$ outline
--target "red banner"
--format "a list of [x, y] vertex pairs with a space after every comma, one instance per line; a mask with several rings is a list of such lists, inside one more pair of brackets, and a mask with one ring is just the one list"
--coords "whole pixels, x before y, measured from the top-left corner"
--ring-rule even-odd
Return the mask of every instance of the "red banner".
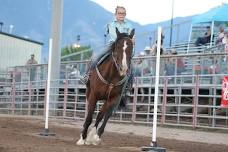
[[224, 76], [223, 78], [222, 87], [222, 93], [221, 106], [223, 107], [227, 107], [228, 109], [228, 76]]

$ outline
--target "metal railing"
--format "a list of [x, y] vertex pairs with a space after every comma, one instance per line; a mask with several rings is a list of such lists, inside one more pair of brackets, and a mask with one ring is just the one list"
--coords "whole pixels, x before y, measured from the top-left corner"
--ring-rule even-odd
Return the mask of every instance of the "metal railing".
[[[228, 129], [228, 109], [220, 107], [221, 91], [221, 81], [223, 77], [228, 74], [227, 65], [227, 53], [205, 54], [179, 55], [174, 56], [170, 55], [162, 56], [162, 64], [159, 85], [158, 123], [162, 125], [169, 125], [207, 128]], [[4, 75], [0, 82], [1, 86], [0, 110], [0, 114], [26, 115], [43, 116], [45, 111], [46, 89], [46, 76], [47, 70], [46, 65], [34, 65], [35, 69], [35, 79], [31, 79], [31, 69], [26, 66], [22, 67], [16, 67], [9, 69], [8, 73]], [[73, 68], [79, 69], [80, 73], [84, 72], [88, 65], [88, 62], [69, 62], [61, 65], [64, 70], [63, 77], [60, 79], [51, 81], [50, 100], [50, 117], [80, 119], [84, 119], [87, 111], [86, 106], [85, 86], [79, 80], [81, 74], [75, 73], [74, 77], [69, 77], [72, 73]], [[143, 63], [141, 66], [134, 70], [135, 76], [132, 92], [127, 101], [127, 108], [122, 110], [118, 110], [111, 119], [112, 121], [147, 124], [151, 124], [153, 119], [154, 89], [155, 76], [151, 70], [154, 70], [155, 57], [149, 56], [134, 58], [133, 65]], [[178, 73], [177, 60], [179, 58], [183, 59], [186, 65], [185, 70]], [[170, 65], [174, 62], [173, 66], [168, 66], [173, 69], [173, 74], [167, 74], [165, 65]], [[97, 105], [96, 114], [103, 103], [100, 100]], [[216, 69], [216, 65], [221, 67]], [[201, 68], [192, 68], [197, 66]], [[167, 62], [171, 60], [172, 62]]]

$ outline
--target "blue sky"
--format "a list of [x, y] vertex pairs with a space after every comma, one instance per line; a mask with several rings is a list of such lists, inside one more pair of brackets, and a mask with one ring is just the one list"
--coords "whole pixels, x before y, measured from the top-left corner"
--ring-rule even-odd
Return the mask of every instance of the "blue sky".
[[204, 13], [205, 12], [211, 8], [221, 5], [223, 3], [228, 3], [228, 0], [92, 0], [111, 12], [114, 12], [116, 6], [118, 5], [126, 7], [127, 11], [127, 18], [137, 22], [143, 25], [146, 24], [151, 23], [155, 23], [163, 21], [168, 20], [171, 18], [172, 14], [172, 2], [174, 2], [174, 11], [173, 13], [174, 17], [182, 17], [187, 16]]

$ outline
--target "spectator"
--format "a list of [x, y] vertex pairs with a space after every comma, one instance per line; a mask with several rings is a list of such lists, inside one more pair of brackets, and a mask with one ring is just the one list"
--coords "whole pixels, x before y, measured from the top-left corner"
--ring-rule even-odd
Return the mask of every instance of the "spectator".
[[219, 29], [218, 37], [215, 44], [217, 45], [222, 44], [222, 41], [224, 37], [224, 27], [222, 26], [220, 26]]
[[163, 47], [163, 44], [165, 37], [164, 33], [162, 31], [161, 36], [161, 44]]
[[228, 32], [225, 32], [224, 37], [222, 41], [223, 44], [228, 44]]
[[[134, 76], [137, 76], [135, 77], [139, 76], [143, 76], [143, 70], [144, 66], [143, 63], [143, 59], [141, 58], [137, 60], [136, 59], [134, 67], [135, 71], [134, 72]], [[143, 56], [143, 55], [140, 51], [139, 57]]]
[[[177, 57], [176, 59], [177, 65], [176, 63], [177, 69], [177, 73], [178, 75], [185, 71], [185, 64], [181, 57]], [[172, 50], [171, 54], [172, 52], [172, 55], [177, 55], [177, 51], [176, 50]]]
[[[134, 68], [135, 68], [135, 76], [146, 76], [150, 75], [150, 68], [148, 64], [149, 64], [148, 60], [146, 60], [142, 58], [140, 58], [140, 59], [136, 61]], [[140, 52], [139, 57], [141, 57], [145, 56], [144, 52]]]
[[[148, 66], [146, 64], [144, 59], [142, 58], [137, 59], [139, 60], [135, 60], [134, 71], [134, 76], [136, 77], [140, 77], [144, 76], [146, 71], [145, 70]], [[139, 89], [139, 93], [142, 94], [144, 94], [144, 89], [140, 87]], [[142, 57], [145, 56], [144, 52], [140, 52], [140, 55], [139, 53], [138, 57]], [[144, 100], [144, 95], [142, 95], [141, 99], [140, 97], [140, 102], [143, 102]], [[138, 83], [143, 83], [143, 81], [139, 81], [142, 79], [138, 79]], [[136, 107], [139, 108], [136, 110], [141, 110], [139, 109], [143, 107], [140, 106]]]
[[30, 81], [34, 81], [35, 80], [36, 72], [36, 66], [32, 66], [35, 64], [39, 64], [38, 63], [35, 59], [35, 55], [33, 54], [31, 54], [31, 58], [26, 62], [26, 65], [32, 65], [30, 66], [29, 67], [29, 71]]
[[39, 63], [35, 60], [35, 55], [33, 54], [31, 54], [31, 58], [26, 62], [26, 65], [37, 64]]
[[[157, 48], [157, 39], [155, 43], [152, 47], [151, 49], [149, 46], [147, 46], [145, 47], [144, 52], [148, 55], [152, 56], [156, 56]], [[152, 59], [148, 61], [148, 66], [150, 67], [149, 72], [150, 70], [150, 75], [155, 75], [156, 65], [156, 60], [157, 59], [153, 58]], [[160, 51], [160, 55], [163, 55], [165, 51], [163, 50], [165, 50], [163, 46], [164, 39], [165, 37], [163, 33], [161, 35], [161, 44]], [[163, 75], [164, 73], [164, 61], [162, 60], [165, 60], [161, 58], [160, 69], [160, 74]]]
[[221, 72], [221, 68], [220, 64], [222, 64], [218, 62], [220, 62], [219, 59], [216, 59], [215, 62], [215, 64], [210, 66], [209, 71], [210, 74], [220, 74]]
[[[155, 43], [150, 50], [149, 55], [156, 56], [157, 48], [157, 39]], [[162, 41], [164, 40], [161, 40], [160, 54], [161, 56], [164, 52], [164, 48], [162, 44], [164, 43]]]
[[147, 45], [144, 49], [145, 54], [148, 55], [152, 55], [150, 54], [151, 52], [151, 48], [148, 46]]
[[173, 76], [175, 73], [175, 60], [172, 59], [174, 58], [168, 58], [166, 61], [164, 69], [165, 71], [165, 75], [168, 76]]
[[67, 69], [69, 70], [68, 77], [70, 79], [76, 79], [81, 77], [80, 71], [78, 69], [76, 65], [72, 65]]
[[222, 42], [224, 45], [224, 51], [227, 52], [228, 52], [228, 32], [226, 32], [222, 41]]
[[227, 74], [228, 72], [228, 65], [227, 67], [228, 63], [228, 61], [225, 56], [220, 62], [219, 64], [221, 69], [220, 68], [221, 72], [220, 75], [222, 73], [223, 74]]
[[[153, 48], [151, 48], [147, 46], [146, 46], [144, 50], [146, 54], [154, 56], [156, 56], [157, 48], [157, 39], [155, 43], [152, 47]], [[165, 37], [163, 33], [161, 33], [161, 43], [160, 54], [162, 55], [164, 53], [164, 49], [163, 45], [164, 39]]]
[[207, 26], [206, 28], [207, 30], [204, 35], [203, 37], [198, 37], [195, 43], [196, 46], [205, 45], [205, 44], [210, 42], [211, 36], [211, 30], [210, 26]]
[[[150, 72], [150, 75], [155, 75], [156, 62], [156, 58], [152, 58], [146, 61], [148, 62], [148, 64], [147, 62], [148, 66]], [[155, 55], [156, 49], [155, 51], [156, 48], [153, 49], [148, 46], [146, 46], [144, 50], [145, 54], [151, 56], [155, 56], [156, 54]]]
[[[169, 58], [164, 58], [164, 75], [169, 76], [170, 76], [174, 75], [175, 69], [175, 60], [171, 57], [167, 57]], [[172, 51], [170, 52], [169, 50], [166, 55], [172, 55]], [[170, 77], [169, 79], [171, 79]]]

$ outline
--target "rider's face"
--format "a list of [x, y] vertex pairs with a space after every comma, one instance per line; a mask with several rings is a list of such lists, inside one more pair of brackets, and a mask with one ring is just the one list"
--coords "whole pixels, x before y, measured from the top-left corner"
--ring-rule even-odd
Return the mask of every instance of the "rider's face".
[[121, 8], [118, 8], [115, 15], [116, 15], [117, 22], [118, 21], [124, 21], [126, 14], [126, 13], [125, 9]]

